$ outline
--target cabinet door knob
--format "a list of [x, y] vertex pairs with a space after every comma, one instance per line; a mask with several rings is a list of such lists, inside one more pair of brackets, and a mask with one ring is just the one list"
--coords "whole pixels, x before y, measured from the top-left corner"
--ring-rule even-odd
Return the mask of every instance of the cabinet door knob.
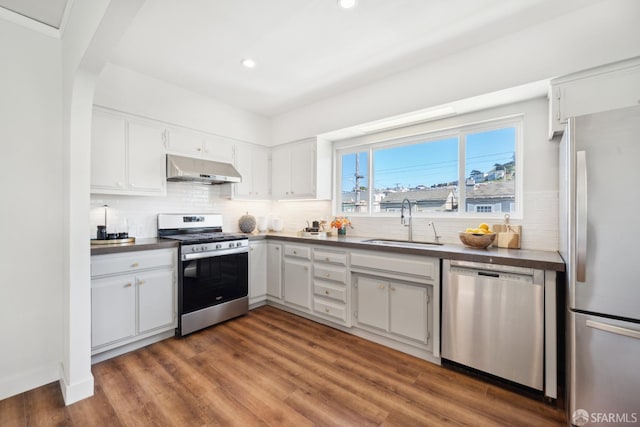
[[325, 294], [328, 295], [329, 295], [329, 291], [327, 290], [325, 290]]
[[391, 287], [390, 289], [391, 291], [395, 291], [396, 290], [395, 287]]
[[329, 262], [330, 262], [330, 258], [328, 257], [326, 257], [326, 261]]
[[275, 250], [279, 251], [280, 248], [279, 247], [275, 247]]
[[133, 262], [135, 263], [131, 264], [131, 267], [138, 267], [139, 265], [139, 263], [137, 262]]
[[145, 283], [147, 282], [144, 280], [139, 280], [137, 281], [138, 285], [146, 284]]
[[330, 312], [330, 309], [329, 308], [325, 308], [325, 312], [328, 313]]
[[330, 273], [326, 273], [325, 276], [325, 277], [329, 278], [330, 277]]
[[124, 286], [124, 288], [128, 288], [132, 286], [132, 283], [126, 283]]
[[379, 289], [385, 289], [385, 285], [381, 285], [383, 284], [379, 285]]

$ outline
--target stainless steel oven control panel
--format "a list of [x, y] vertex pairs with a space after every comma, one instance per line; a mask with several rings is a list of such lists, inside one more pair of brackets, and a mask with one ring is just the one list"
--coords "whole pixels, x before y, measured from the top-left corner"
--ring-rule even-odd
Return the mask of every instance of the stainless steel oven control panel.
[[198, 258], [218, 256], [235, 253], [248, 252], [249, 244], [247, 239], [243, 239], [239, 240], [226, 241], [203, 243], [182, 245], [180, 251], [182, 260], [194, 259]]

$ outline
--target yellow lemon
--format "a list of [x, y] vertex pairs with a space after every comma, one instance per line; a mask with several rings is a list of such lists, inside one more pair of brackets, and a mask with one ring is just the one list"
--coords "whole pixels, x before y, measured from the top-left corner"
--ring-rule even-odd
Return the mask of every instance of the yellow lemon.
[[489, 225], [485, 223], [481, 223], [478, 228], [483, 229], [488, 231], [490, 229]]

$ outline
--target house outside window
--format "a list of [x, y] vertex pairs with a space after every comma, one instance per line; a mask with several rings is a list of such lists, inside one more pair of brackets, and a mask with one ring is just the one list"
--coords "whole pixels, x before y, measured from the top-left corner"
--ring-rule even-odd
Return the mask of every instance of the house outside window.
[[340, 183], [337, 196], [338, 202], [337, 211], [346, 214], [382, 215], [398, 213], [405, 198], [411, 202], [413, 213], [441, 216], [501, 216], [505, 213], [516, 213], [520, 205], [521, 195], [518, 190], [518, 161], [521, 144], [522, 117], [518, 117], [473, 125], [405, 138], [383, 141], [335, 151]]

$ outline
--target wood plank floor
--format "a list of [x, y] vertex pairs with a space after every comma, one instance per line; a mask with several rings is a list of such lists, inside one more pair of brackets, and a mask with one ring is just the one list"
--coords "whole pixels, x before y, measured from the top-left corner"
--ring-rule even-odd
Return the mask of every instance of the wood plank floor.
[[431, 426], [454, 425], [485, 426], [564, 426], [566, 420], [562, 410], [473, 378], [296, 316], [271, 307], [261, 307], [242, 317], [180, 339], [172, 338], [93, 366], [96, 395], [65, 408], [57, 383], [52, 384], [0, 401], [0, 426], [258, 426]]

